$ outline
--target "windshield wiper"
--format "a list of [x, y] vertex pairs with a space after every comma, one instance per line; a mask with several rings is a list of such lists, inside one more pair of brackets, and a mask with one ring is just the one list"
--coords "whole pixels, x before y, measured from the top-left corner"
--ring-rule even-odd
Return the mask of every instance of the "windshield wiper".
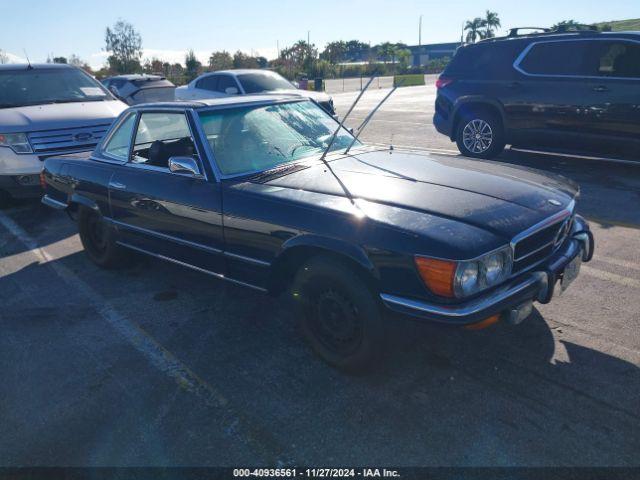
[[264, 183], [271, 180], [302, 170], [306, 169], [310, 167], [310, 165], [303, 163], [287, 163], [287, 164], [276, 166], [272, 168], [258, 173], [250, 177], [249, 179], [256, 182], [260, 183]]
[[346, 155], [357, 141], [360, 135], [364, 129], [368, 124], [373, 116], [387, 99], [394, 93], [396, 89], [400, 87], [404, 84], [404, 79], [397, 84], [391, 90], [374, 108], [365, 118], [362, 122], [357, 128], [357, 132], [354, 136], [352, 141], [346, 149], [344, 153]]

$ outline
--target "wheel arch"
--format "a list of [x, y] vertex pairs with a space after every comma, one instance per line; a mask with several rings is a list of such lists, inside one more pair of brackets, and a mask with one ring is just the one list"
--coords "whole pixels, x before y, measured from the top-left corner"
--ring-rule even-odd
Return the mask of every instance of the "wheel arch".
[[77, 216], [78, 211], [81, 206], [89, 209], [98, 213], [104, 217], [104, 212], [101, 211], [98, 205], [94, 200], [76, 192], [74, 192], [69, 199], [68, 204], [67, 212], [74, 217]]
[[455, 141], [457, 134], [459, 123], [462, 117], [465, 113], [478, 110], [478, 109], [491, 112], [497, 115], [502, 125], [504, 133], [506, 134], [506, 124], [505, 113], [503, 105], [496, 100], [472, 96], [470, 97], [465, 97], [457, 102], [454, 108], [452, 127], [450, 135], [450, 140]]
[[271, 272], [269, 280], [268, 290], [273, 294], [278, 294], [284, 291], [291, 283], [298, 269], [314, 256], [323, 255], [330, 256], [344, 263], [356, 271], [368, 285], [373, 286], [377, 284], [379, 277], [377, 270], [362, 247], [334, 238], [311, 235], [305, 235], [291, 238], [285, 243], [271, 266]]

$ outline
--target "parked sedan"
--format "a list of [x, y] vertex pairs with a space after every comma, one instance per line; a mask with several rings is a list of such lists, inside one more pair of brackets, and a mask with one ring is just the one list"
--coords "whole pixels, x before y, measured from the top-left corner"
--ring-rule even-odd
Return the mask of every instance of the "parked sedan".
[[130, 108], [122, 115], [92, 155], [85, 158], [49, 158], [45, 163], [45, 204], [71, 213], [78, 221], [80, 236], [88, 257], [100, 267], [119, 265], [126, 250], [144, 253], [240, 285], [271, 294], [288, 293], [296, 306], [303, 331], [315, 351], [330, 364], [351, 371], [367, 368], [382, 351], [386, 334], [385, 311], [395, 311], [421, 320], [478, 329], [502, 321], [519, 324], [531, 313], [533, 301], [547, 303], [577, 277], [582, 262], [591, 260], [594, 244], [587, 222], [575, 212], [578, 187], [558, 177], [526, 169], [474, 161], [370, 147], [360, 143], [314, 102], [283, 96], [252, 96], [184, 103], [157, 104]]
[[278, 95], [287, 94], [295, 95], [311, 99], [316, 102], [331, 115], [336, 115], [332, 98], [325, 93], [298, 89], [290, 82], [278, 74], [269, 70], [246, 69], [239, 70], [218, 71], [201, 75], [187, 85], [176, 89], [176, 99], [183, 100], [190, 100], [220, 98], [234, 95], [257, 94], [263, 95], [268, 94], [274, 94]]
[[106, 78], [102, 82], [116, 97], [129, 105], [144, 103], [172, 101], [175, 97], [174, 93], [176, 86], [164, 77], [159, 75], [139, 74], [126, 74]]

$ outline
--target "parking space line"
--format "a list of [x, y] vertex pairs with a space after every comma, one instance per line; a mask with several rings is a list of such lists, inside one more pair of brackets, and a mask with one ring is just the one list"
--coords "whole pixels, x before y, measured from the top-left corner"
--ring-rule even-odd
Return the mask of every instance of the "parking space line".
[[593, 260], [601, 261], [613, 265], [619, 266], [625, 268], [636, 270], [640, 270], [640, 265], [636, 263], [611, 257], [605, 256], [596, 255]]
[[594, 277], [604, 280], [610, 281], [621, 285], [630, 287], [640, 289], [640, 280], [635, 279], [602, 270], [595, 268], [595, 267], [583, 265], [581, 269], [585, 273]]
[[86, 298], [101, 318], [117, 331], [158, 370], [173, 379], [177, 385], [201, 398], [207, 406], [221, 410], [223, 422], [225, 423], [224, 434], [235, 435], [244, 443], [252, 447], [263, 459], [266, 464], [283, 466], [292, 464], [292, 460], [283, 458], [284, 450], [268, 431], [250, 423], [244, 416], [234, 410], [225, 396], [191, 370], [137, 324], [118, 312], [106, 299], [80, 278], [71, 270], [59, 262], [43, 247], [7, 215], [0, 211], [0, 224], [11, 234], [28, 248], [32, 256], [40, 263], [48, 266], [70, 287]]
[[[404, 145], [400, 145], [393, 143], [394, 148], [398, 148], [403, 149], [421, 151], [442, 154], [447, 155], [460, 156], [460, 152], [456, 150], [443, 149], [437, 148], [424, 147], [416, 146]], [[388, 143], [369, 142], [365, 142], [366, 145], [369, 145], [385, 147], [389, 147]]]
[[607, 157], [603, 157], [584, 155], [567, 153], [551, 152], [527, 149], [510, 147], [510, 150], [518, 152], [535, 154], [568, 158], [611, 163], [618, 163], [628, 165], [632, 165], [640, 167], [640, 162], [635, 160], [626, 160]]

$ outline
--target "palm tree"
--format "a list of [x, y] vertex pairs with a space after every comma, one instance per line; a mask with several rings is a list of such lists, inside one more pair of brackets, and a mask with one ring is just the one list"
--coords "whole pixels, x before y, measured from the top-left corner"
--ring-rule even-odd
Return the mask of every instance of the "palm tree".
[[468, 31], [466, 38], [466, 42], [471, 43], [475, 43], [478, 38], [483, 38], [483, 33], [481, 29], [485, 26], [484, 23], [486, 21], [479, 17], [478, 17], [471, 21], [467, 21], [464, 28], [465, 31]]
[[494, 30], [501, 27], [501, 23], [499, 18], [498, 13], [487, 10], [485, 15], [484, 22], [485, 30], [484, 34], [484, 38], [490, 38], [495, 37]]

